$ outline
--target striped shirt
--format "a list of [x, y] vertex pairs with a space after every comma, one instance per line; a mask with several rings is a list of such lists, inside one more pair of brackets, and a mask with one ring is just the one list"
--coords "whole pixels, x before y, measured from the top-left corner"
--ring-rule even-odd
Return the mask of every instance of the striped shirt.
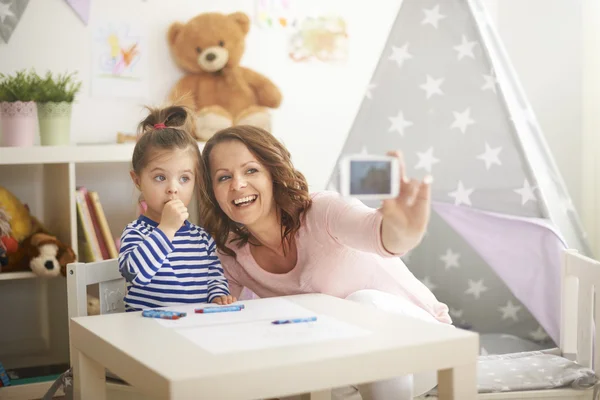
[[184, 303], [202, 303], [211, 302], [217, 297], [230, 294], [227, 281], [216, 252], [216, 245], [212, 237], [203, 229], [187, 221], [177, 232], [172, 242], [167, 237], [162, 230], [157, 228], [158, 223], [142, 215], [136, 220], [127, 225], [121, 236], [121, 246], [118, 259], [120, 272], [127, 281], [127, 293], [125, 297], [126, 311], [135, 311], [148, 308], [166, 306]]

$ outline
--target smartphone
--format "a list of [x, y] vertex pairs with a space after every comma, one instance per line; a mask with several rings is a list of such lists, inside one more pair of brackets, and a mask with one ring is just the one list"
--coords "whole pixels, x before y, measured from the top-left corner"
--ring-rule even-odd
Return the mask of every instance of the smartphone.
[[382, 200], [397, 197], [399, 193], [400, 183], [400, 176], [399, 163], [397, 157], [357, 154], [343, 157], [340, 161], [340, 187], [342, 195], [347, 196], [354, 197], [365, 200]]

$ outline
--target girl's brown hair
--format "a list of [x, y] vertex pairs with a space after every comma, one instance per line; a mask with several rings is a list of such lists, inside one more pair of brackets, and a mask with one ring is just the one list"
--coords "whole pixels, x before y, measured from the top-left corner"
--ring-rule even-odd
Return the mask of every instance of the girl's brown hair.
[[300, 227], [304, 216], [311, 204], [307, 181], [302, 173], [295, 169], [291, 161], [291, 155], [284, 145], [268, 132], [260, 128], [246, 125], [240, 125], [221, 130], [211, 137], [204, 146], [202, 157], [205, 163], [202, 178], [199, 182], [200, 219], [202, 225], [213, 237], [219, 250], [235, 258], [235, 252], [227, 246], [231, 233], [235, 234], [231, 242], [238, 242], [238, 248], [249, 242], [251, 236], [247, 228], [231, 220], [220, 207], [214, 195], [209, 161], [211, 152], [215, 146], [221, 143], [236, 140], [244, 144], [263, 166], [269, 170], [273, 180], [273, 196], [280, 219], [282, 231], [282, 243], [284, 250], [289, 247], [294, 236]]
[[194, 137], [194, 125], [191, 112], [184, 107], [180, 106], [170, 106], [163, 108], [157, 108], [147, 107], [149, 114], [138, 126], [138, 139], [133, 151], [132, 162], [132, 167], [134, 172], [139, 175], [149, 162], [150, 153], [154, 150], [171, 150], [175, 149], [190, 150], [196, 159], [196, 176], [199, 177], [202, 173], [202, 167], [201, 156], [196, 139]]

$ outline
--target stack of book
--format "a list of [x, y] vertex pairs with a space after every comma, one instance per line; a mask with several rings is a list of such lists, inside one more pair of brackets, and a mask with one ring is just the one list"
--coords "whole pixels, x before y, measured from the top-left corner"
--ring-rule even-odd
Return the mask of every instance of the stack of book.
[[118, 255], [116, 243], [109, 226], [97, 192], [88, 190], [84, 187], [78, 187], [75, 194], [77, 209], [78, 233], [78, 240], [79, 262], [92, 262], [116, 258]]

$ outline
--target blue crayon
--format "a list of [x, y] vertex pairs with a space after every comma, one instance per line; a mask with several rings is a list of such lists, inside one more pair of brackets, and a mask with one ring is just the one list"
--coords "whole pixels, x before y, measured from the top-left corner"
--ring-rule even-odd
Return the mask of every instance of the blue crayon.
[[301, 318], [278, 320], [272, 321], [272, 324], [280, 325], [281, 324], [291, 324], [298, 323], [313, 322], [317, 320], [317, 316], [312, 316], [314, 317]]
[[230, 306], [210, 307], [195, 309], [195, 313], [212, 313], [229, 312], [240, 311], [245, 308], [243, 305], [228, 305]]
[[147, 309], [142, 311], [142, 316], [151, 318], [172, 319], [178, 319], [187, 315], [187, 313], [183, 312], [174, 311], [160, 310], [151, 309]]

